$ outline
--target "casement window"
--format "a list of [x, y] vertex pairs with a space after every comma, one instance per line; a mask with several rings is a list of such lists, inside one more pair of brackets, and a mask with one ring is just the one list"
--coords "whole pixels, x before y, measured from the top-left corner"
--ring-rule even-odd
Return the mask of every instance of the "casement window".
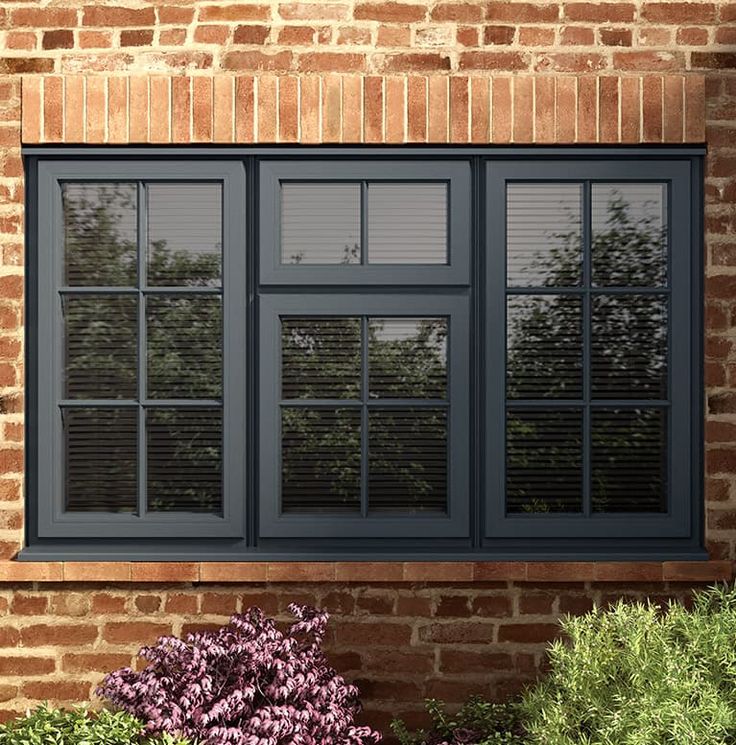
[[702, 449], [700, 154], [693, 150], [413, 149], [291, 150], [28, 152], [28, 547], [23, 555], [68, 558], [458, 558], [691, 557], [701, 553]]

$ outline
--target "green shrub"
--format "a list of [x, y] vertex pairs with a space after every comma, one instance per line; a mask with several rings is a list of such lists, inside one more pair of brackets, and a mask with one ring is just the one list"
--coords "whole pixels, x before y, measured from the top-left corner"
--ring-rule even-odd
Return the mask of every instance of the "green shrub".
[[0, 725], [0, 745], [188, 745], [187, 741], [177, 739], [169, 736], [152, 739], [141, 738], [143, 723], [126, 713], [120, 712], [115, 713], [105, 710], [91, 714], [84, 709], [62, 710], [42, 705], [25, 716]]
[[692, 611], [673, 603], [664, 612], [651, 604], [619, 604], [606, 611], [598, 609], [582, 617], [568, 618], [562, 623], [568, 639], [555, 641], [550, 650], [550, 672], [547, 678], [527, 692], [521, 706], [530, 745], [736, 745], [736, 590], [723, 588], [714, 588], [696, 594]]
[[456, 714], [450, 715], [442, 702], [432, 699], [426, 701], [426, 708], [432, 722], [431, 729], [424, 731], [410, 732], [403, 721], [397, 719], [392, 722], [391, 729], [401, 745], [522, 745], [523, 741], [519, 735], [520, 730], [516, 708], [513, 704], [502, 704], [490, 703], [479, 697], [471, 697]]

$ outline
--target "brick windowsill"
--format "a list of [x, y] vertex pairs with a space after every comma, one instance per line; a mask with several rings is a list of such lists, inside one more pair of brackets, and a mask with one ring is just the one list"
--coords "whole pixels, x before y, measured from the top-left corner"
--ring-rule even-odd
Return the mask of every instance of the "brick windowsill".
[[487, 581], [546, 582], [666, 582], [670, 581], [703, 582], [728, 581], [733, 578], [733, 564], [729, 561], [682, 561], [522, 562], [505, 561], [493, 562], [222, 562], [54, 562], [0, 561], [0, 583], [23, 582], [211, 582], [215, 583], [248, 582], [479, 582]]

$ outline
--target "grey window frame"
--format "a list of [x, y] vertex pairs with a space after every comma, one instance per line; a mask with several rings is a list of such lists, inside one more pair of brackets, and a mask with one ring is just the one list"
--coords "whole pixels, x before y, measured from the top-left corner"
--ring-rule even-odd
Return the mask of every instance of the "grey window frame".
[[[235, 163], [208, 164], [183, 161], [159, 162], [110, 160], [87, 163], [60, 161], [42, 161], [38, 166], [39, 215], [37, 249], [34, 265], [38, 283], [38, 316], [36, 325], [38, 362], [35, 367], [38, 414], [37, 445], [39, 462], [52, 465], [37, 471], [38, 519], [38, 537], [82, 538], [91, 534], [101, 537], [154, 538], [164, 534], [181, 538], [232, 538], [244, 535], [244, 505], [241, 497], [245, 481], [244, 460], [238, 452], [238, 442], [245, 444], [245, 392], [232, 372], [247, 365], [243, 320], [246, 316], [245, 297], [236, 288], [246, 282], [244, 253], [235, 244], [245, 230], [245, 177], [242, 165]], [[223, 516], [179, 513], [112, 514], [63, 512], [61, 422], [57, 413], [61, 405], [61, 328], [58, 300], [62, 286], [63, 226], [60, 185], [65, 181], [132, 181], [138, 183], [138, 238], [139, 268], [145, 260], [145, 206], [140, 202], [143, 182], [217, 182], [223, 185], [223, 267], [222, 275], [223, 319], [223, 447], [222, 456]], [[141, 446], [146, 434], [139, 416], [138, 430], [139, 496], [144, 476], [141, 472]], [[204, 295], [207, 289], [182, 287], [176, 289], [175, 295]], [[82, 399], [71, 404], [82, 406], [109, 404], [120, 406], [115, 400], [89, 401]], [[147, 292], [160, 293], [161, 288], [144, 288], [133, 291], [144, 298]], [[119, 294], [122, 288], [94, 289], [98, 294]], [[178, 407], [201, 406], [201, 402], [177, 402]], [[140, 402], [135, 406], [140, 411], [157, 402]], [[75, 288], [74, 293], [90, 292], [89, 288]]]
[[[486, 270], [487, 303], [489, 322], [486, 335], [487, 403], [486, 461], [495, 477], [493, 490], [504, 498], [489, 501], [485, 524], [486, 537], [563, 538], [609, 539], [655, 536], [663, 538], [687, 537], [691, 531], [691, 494], [695, 494], [697, 471], [689, 457], [675, 457], [690, 439], [693, 404], [691, 397], [695, 375], [692, 365], [694, 299], [691, 288], [691, 192], [690, 169], [687, 163], [638, 159], [568, 163], [562, 173], [558, 164], [510, 160], [500, 164], [488, 164], [486, 201], [488, 260]], [[505, 386], [506, 365], [492, 365], [493, 360], [506, 359], [506, 299], [509, 294], [524, 294], [524, 288], [506, 289], [506, 185], [511, 182], [559, 183], [564, 181], [587, 184], [583, 189], [582, 230], [584, 254], [588, 253], [590, 240], [590, 184], [597, 182], [666, 183], [668, 188], [669, 285], [649, 291], [645, 288], [572, 288], [530, 289], [528, 293], [576, 295], [584, 299], [598, 292], [605, 295], [615, 292], [666, 295], [670, 298], [668, 361], [670, 413], [668, 443], [668, 511], [661, 514], [597, 513], [590, 510], [590, 479], [584, 459], [583, 510], [582, 514], [507, 514], [505, 508], [505, 427], [507, 406], [522, 407], [524, 401], [507, 404]], [[560, 402], [553, 399], [531, 407], [536, 410], [566, 407], [591, 410], [590, 400]], [[592, 408], [621, 405], [632, 409], [637, 402], [629, 401], [596, 401]], [[583, 364], [585, 377], [589, 364], [589, 347], [586, 343]], [[590, 452], [588, 426], [583, 433], [584, 451]], [[584, 327], [591, 323], [583, 312]], [[642, 400], [641, 406], [652, 406], [652, 402]], [[590, 336], [585, 328], [582, 337]]]
[[[470, 340], [468, 298], [454, 295], [434, 296], [425, 295], [351, 294], [310, 294], [262, 295], [259, 300], [260, 334], [259, 358], [260, 376], [260, 415], [259, 438], [266, 446], [260, 448], [259, 533], [262, 538], [293, 537], [418, 538], [459, 538], [469, 536], [470, 495], [468, 478], [470, 466], [468, 455], [469, 377], [467, 352]], [[285, 316], [311, 316], [422, 316], [445, 317], [449, 320], [448, 368], [448, 510], [446, 516], [433, 514], [344, 516], [340, 515], [280, 515], [280, 391], [280, 317]], [[402, 399], [402, 405], [422, 406], [421, 400]], [[388, 405], [379, 399], [376, 408]]]
[[[702, 230], [703, 148], [657, 146], [573, 147], [518, 146], [276, 147], [24, 147], [27, 177], [26, 462], [26, 544], [20, 560], [221, 560], [472, 560], [705, 559], [703, 528], [703, 275]], [[499, 521], [490, 515], [504, 498], [498, 482], [499, 428], [492, 426], [496, 396], [491, 388], [505, 340], [504, 316], [492, 316], [498, 286], [492, 272], [506, 251], [492, 227], [494, 209], [486, 176], [516, 163], [537, 172], [550, 168], [563, 180], [583, 164], [608, 169], [626, 161], [638, 174], [645, 165], [676, 164], [691, 196], [674, 217], [687, 213], [688, 234], [678, 231], [687, 247], [687, 297], [690, 304], [687, 402], [689, 423], [676, 444], [680, 456], [688, 461], [687, 495], [683, 487], [679, 526], [668, 518], [647, 526], [635, 515], [619, 538], [601, 529], [601, 537], [592, 536], [583, 528], [560, 533], [554, 516], [546, 529], [529, 531], [530, 522], [504, 516]], [[59, 172], [82, 178], [101, 172], [100, 181], [121, 173], [124, 179], [145, 180], [147, 173], [169, 173], [174, 181], [188, 175], [197, 180], [236, 171], [233, 183], [239, 195], [226, 226], [233, 242], [235, 270], [227, 281], [239, 286], [232, 338], [240, 351], [233, 373], [240, 385], [241, 411], [235, 465], [242, 477], [232, 507], [239, 514], [221, 535], [208, 535], [198, 522], [161, 523], [145, 531], [120, 532], [114, 521], [80, 524], [67, 533], [58, 533], [59, 524], [48, 521], [50, 493], [42, 489], [46, 464], [43, 391], [49, 380], [42, 334], [43, 246], [50, 241], [48, 174]], [[467, 301], [470, 346], [467, 355], [469, 415], [466, 425], [469, 536], [420, 538], [399, 528], [395, 537], [325, 537], [260, 536], [260, 451], [258, 423], [262, 414], [259, 387], [263, 378], [259, 360], [260, 304], [319, 294], [337, 298], [417, 295], [427, 299], [455, 296]], [[424, 266], [431, 273], [419, 278], [413, 265], [399, 279], [396, 266], [374, 268], [385, 276], [370, 277], [374, 266], [349, 266], [355, 276], [329, 277], [318, 267], [283, 266], [278, 277], [269, 276], [272, 267], [263, 265], [263, 225], [262, 168], [272, 162], [292, 174], [294, 166], [317, 167], [326, 179], [345, 162], [371, 168], [391, 164], [396, 175], [429, 161], [443, 168], [460, 162], [470, 173], [465, 227], [468, 249], [467, 274], [454, 276], [456, 254], [451, 248], [451, 265]]]

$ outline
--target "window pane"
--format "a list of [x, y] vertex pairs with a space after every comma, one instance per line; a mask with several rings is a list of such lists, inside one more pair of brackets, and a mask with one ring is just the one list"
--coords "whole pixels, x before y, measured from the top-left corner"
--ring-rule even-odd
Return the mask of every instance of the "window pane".
[[83, 409], [66, 409], [62, 413], [65, 461], [65, 494], [66, 510], [73, 512], [134, 512], [137, 508], [137, 408]]
[[155, 409], [146, 412], [147, 438], [147, 509], [153, 512], [171, 511], [203, 513], [220, 513], [222, 506], [221, 472], [222, 468], [222, 412], [218, 409], [193, 409], [189, 410]]
[[666, 214], [667, 200], [666, 185], [637, 183], [633, 184], [593, 184], [591, 197], [592, 205], [592, 266], [594, 283], [599, 286], [664, 286], [667, 282], [667, 221]]
[[167, 184], [147, 185], [148, 213], [148, 250], [147, 261], [148, 285], [219, 285], [221, 276], [222, 226], [222, 190], [220, 185], [211, 183]]
[[281, 190], [281, 261], [285, 264], [359, 264], [361, 260], [361, 188], [359, 183], [283, 183]]
[[582, 222], [581, 217], [582, 185], [565, 183], [525, 184], [513, 183], [507, 186], [507, 273], [508, 285], [513, 287], [578, 286], [581, 280], [582, 247]]
[[659, 409], [610, 409], [600, 410], [594, 409], [591, 413], [592, 439], [592, 500], [593, 510], [599, 512], [666, 512], [667, 470], [667, 412]]
[[538, 296], [513, 296], [507, 300], [507, 397], [512, 398], [580, 398], [582, 394], [582, 354], [583, 350], [581, 300], [577, 297], [556, 295]]
[[625, 295], [593, 296], [592, 301], [592, 335], [591, 358], [592, 392], [594, 398], [622, 399], [643, 398], [665, 399], [667, 395], [667, 301], [665, 297]]
[[356, 398], [360, 397], [361, 371], [361, 323], [359, 318], [342, 317], [338, 318], [283, 318], [281, 328], [282, 354], [282, 397], [286, 399], [321, 399]]
[[361, 409], [313, 409], [284, 407], [282, 411], [281, 454], [282, 483], [281, 492], [281, 508], [284, 513], [359, 513], [361, 504]]
[[448, 204], [447, 183], [371, 183], [368, 188], [368, 262], [375, 264], [447, 264], [447, 246]]
[[506, 474], [507, 512], [514, 513], [579, 512], [582, 508], [582, 414], [580, 410], [514, 410], [507, 413], [507, 434]]
[[64, 397], [100, 399], [121, 398], [134, 399], [138, 397], [137, 382], [137, 297], [116, 296], [62, 297], [62, 309], [64, 320]]
[[438, 318], [371, 318], [368, 323], [369, 345], [369, 375], [370, 397], [375, 398], [416, 398], [445, 399], [447, 394], [447, 320]]
[[369, 511], [374, 512], [447, 512], [447, 411], [443, 409], [427, 409], [393, 408], [389, 410], [370, 410], [369, 418]]
[[64, 280], [67, 285], [80, 286], [135, 286], [137, 279], [137, 187], [135, 183], [111, 183], [65, 183], [61, 185], [64, 228]]
[[147, 302], [147, 317], [148, 397], [163, 399], [219, 398], [222, 394], [222, 312], [220, 297], [197, 296], [193, 297], [148, 297]]

